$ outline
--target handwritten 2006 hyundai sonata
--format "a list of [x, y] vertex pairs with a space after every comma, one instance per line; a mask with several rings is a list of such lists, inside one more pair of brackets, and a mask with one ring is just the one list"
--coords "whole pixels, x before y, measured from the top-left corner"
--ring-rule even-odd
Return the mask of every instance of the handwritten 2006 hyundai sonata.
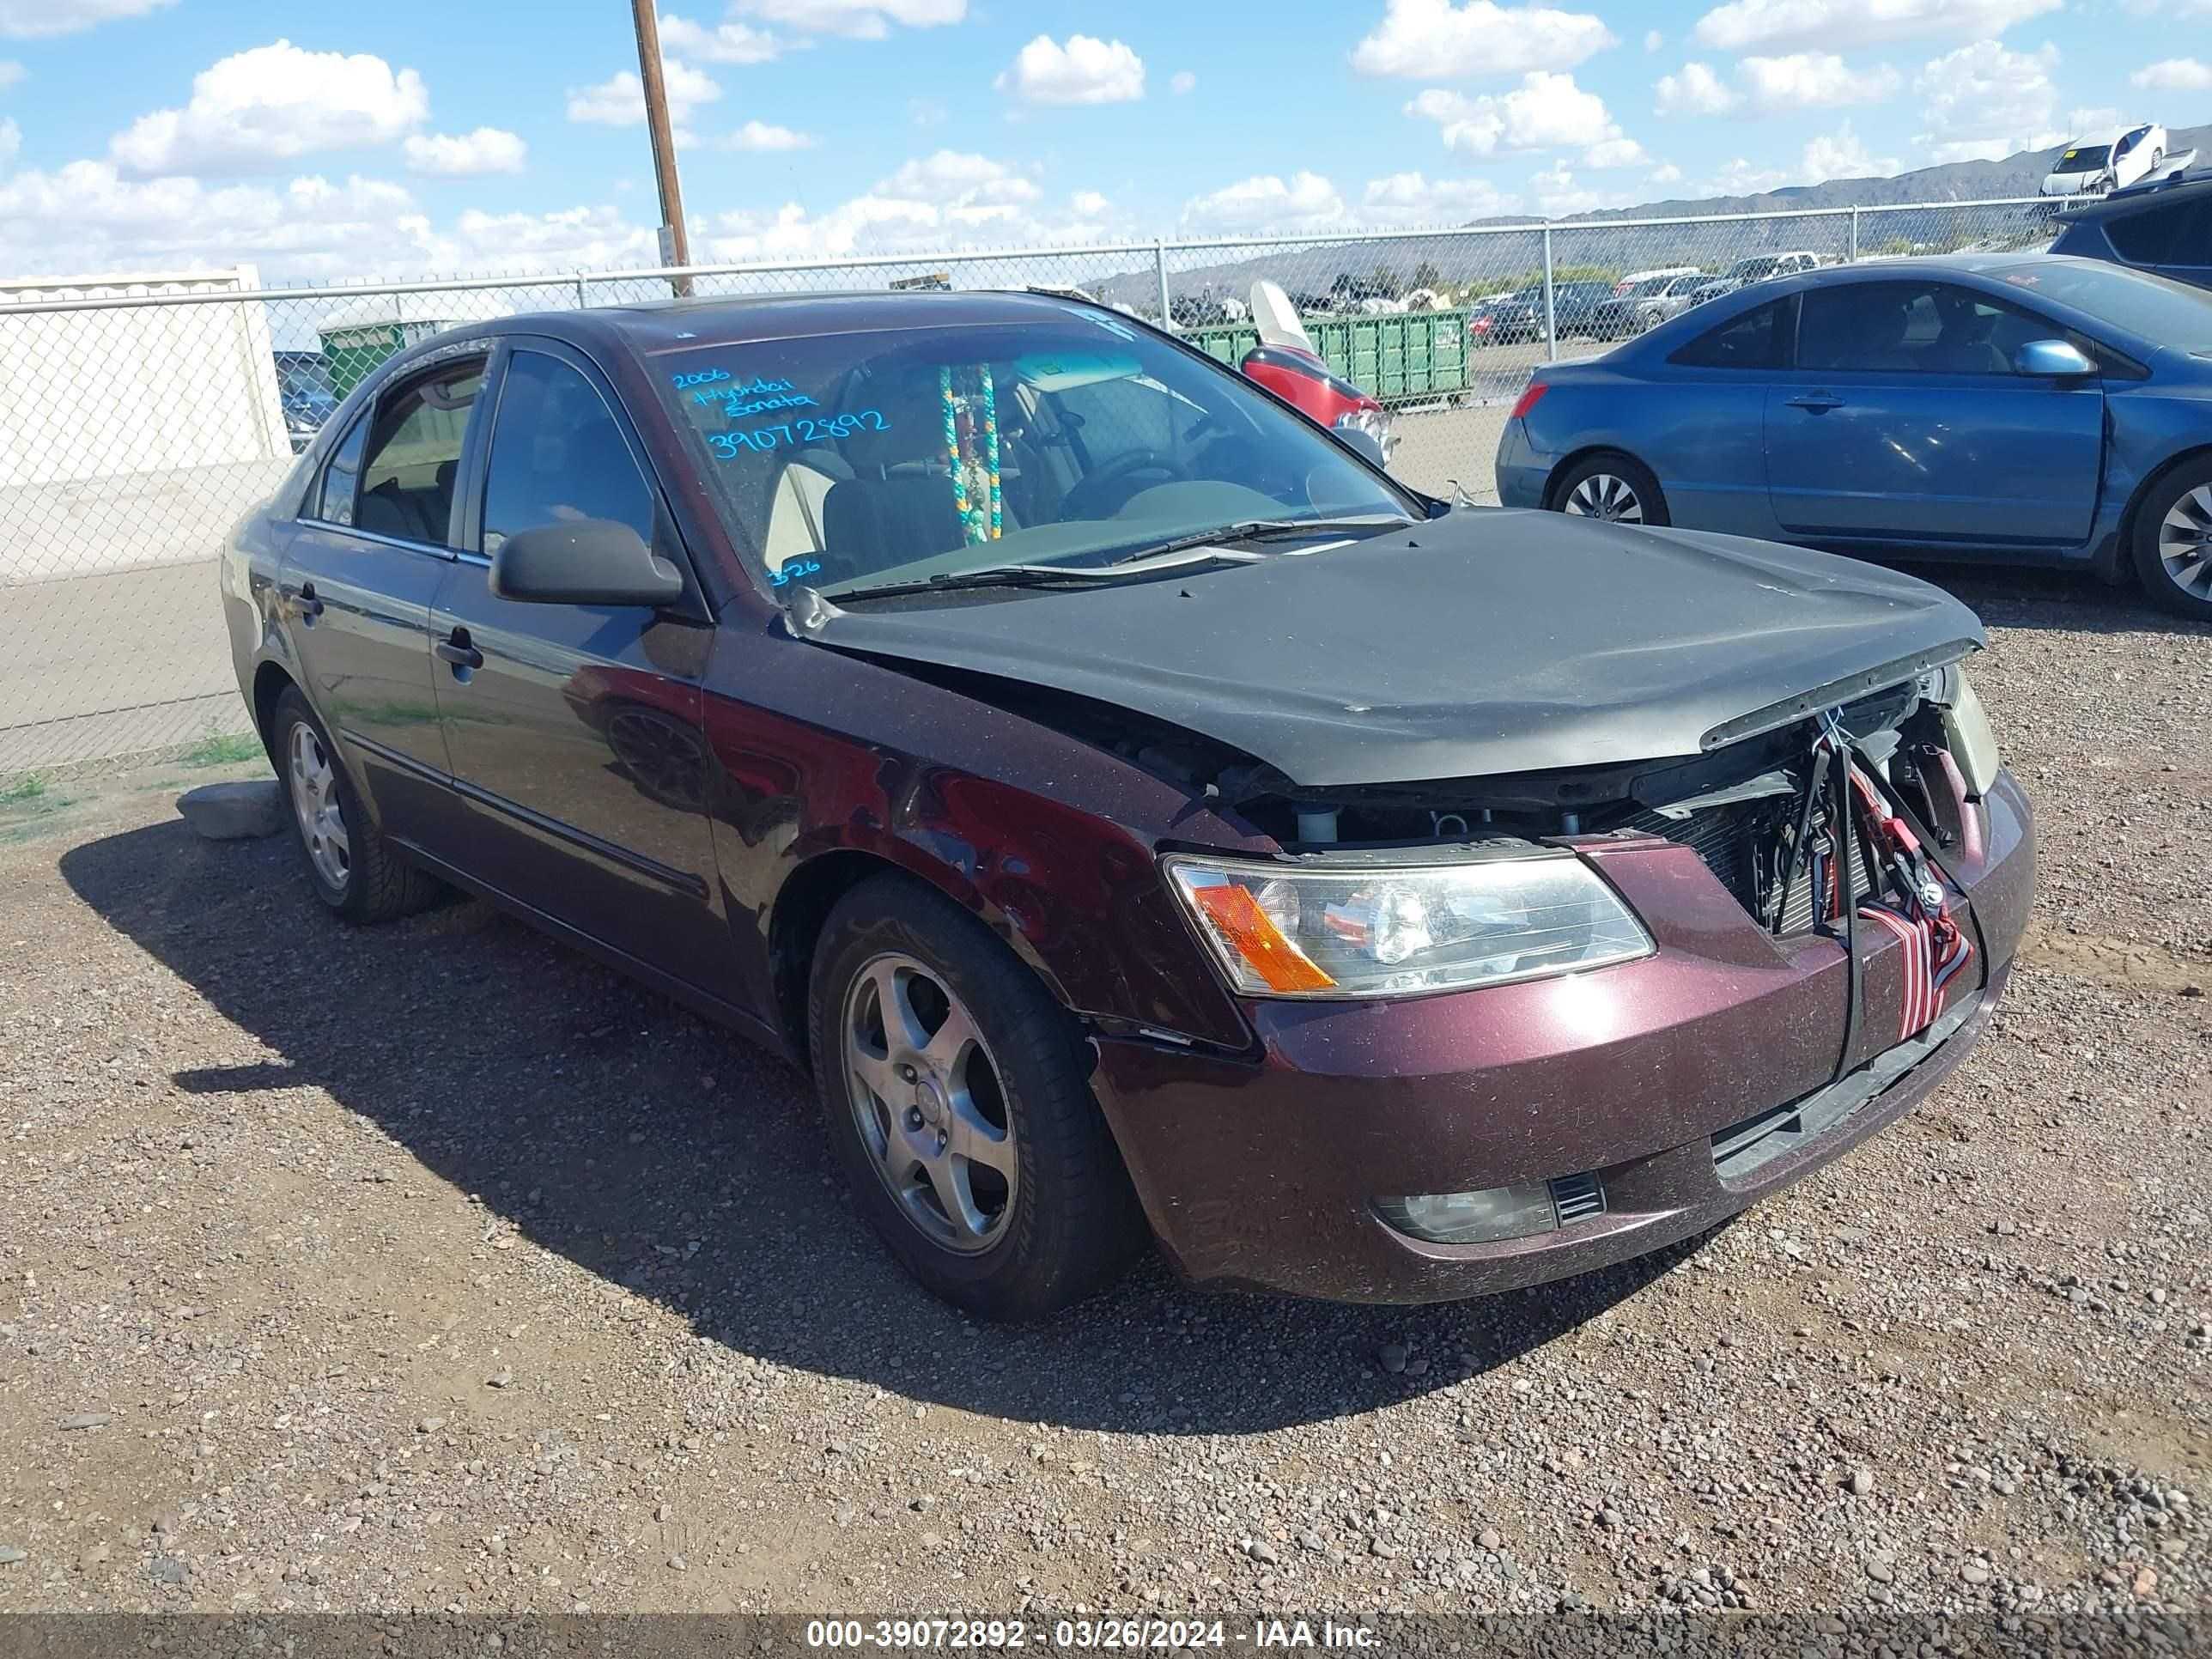
[[1193, 1279], [1363, 1300], [1424, 1300], [1492, 1291], [1622, 1260], [1711, 1225], [1893, 1120], [1957, 1064], [2000, 995], [2032, 896], [2032, 822], [1960, 665], [1983, 638], [1968, 611], [1919, 581], [1835, 557], [1720, 536], [1443, 504], [1393, 483], [1360, 449], [1165, 334], [1079, 299], [936, 293], [688, 303], [506, 319], [407, 349], [360, 388], [227, 550], [222, 586], [240, 680], [290, 799], [314, 890], [352, 921], [396, 916], [449, 884], [477, 892], [791, 1055], [811, 1072], [832, 1146], [889, 1249], [931, 1289], [989, 1316], [1036, 1315], [1105, 1285], [1151, 1232]]

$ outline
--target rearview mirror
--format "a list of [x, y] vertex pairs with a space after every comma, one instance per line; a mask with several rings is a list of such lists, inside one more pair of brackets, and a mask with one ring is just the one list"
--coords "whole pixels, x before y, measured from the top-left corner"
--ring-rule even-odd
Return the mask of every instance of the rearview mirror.
[[661, 605], [678, 600], [684, 592], [684, 577], [672, 565], [655, 556], [632, 526], [605, 520], [562, 520], [520, 532], [503, 540], [492, 559], [489, 584], [494, 595], [513, 601], [602, 606]]
[[2045, 339], [2027, 342], [2018, 349], [2014, 360], [2015, 370], [2022, 375], [2047, 378], [2063, 378], [2095, 374], [2095, 365], [2078, 349], [2064, 340]]

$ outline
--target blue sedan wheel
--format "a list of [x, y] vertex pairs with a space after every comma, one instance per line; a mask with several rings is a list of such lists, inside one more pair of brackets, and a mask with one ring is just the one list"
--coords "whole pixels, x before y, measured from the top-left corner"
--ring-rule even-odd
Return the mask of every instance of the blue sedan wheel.
[[1573, 516], [1585, 516], [1615, 523], [1666, 526], [1670, 521], [1656, 478], [1641, 464], [1622, 453], [1600, 453], [1577, 463], [1555, 486], [1549, 499], [1555, 509]]
[[2156, 483], [2137, 508], [2134, 528], [2134, 559], [2147, 596], [2172, 611], [2200, 620], [2212, 620], [2212, 460], [2199, 457], [2185, 462]]

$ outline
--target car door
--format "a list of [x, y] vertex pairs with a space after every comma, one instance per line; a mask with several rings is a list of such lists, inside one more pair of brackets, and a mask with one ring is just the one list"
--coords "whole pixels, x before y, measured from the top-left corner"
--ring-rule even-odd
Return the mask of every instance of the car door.
[[1618, 446], [1644, 461], [1659, 478], [1674, 525], [1756, 537], [1772, 537], [1777, 531], [1769, 503], [1761, 425], [1766, 392], [1777, 379], [1793, 327], [1797, 297], [1792, 295], [1742, 308], [1718, 319], [1669, 355], [1664, 367], [1632, 382], [1614, 406]]
[[[469, 816], [465, 867], [517, 901], [642, 963], [712, 990], [721, 982], [730, 955], [719, 908], [706, 798], [709, 765], [701, 727], [701, 677], [713, 629], [635, 435], [596, 369], [568, 347], [533, 338], [503, 353], [471, 492], [468, 544], [435, 597], [430, 628], [437, 702], [457, 793]], [[582, 518], [625, 523], [687, 574], [688, 602], [663, 610], [508, 601], [492, 592], [491, 565], [505, 539], [526, 530]]]
[[448, 803], [448, 761], [434, 694], [428, 629], [431, 605], [454, 558], [453, 507], [459, 465], [483, 380], [488, 353], [477, 352], [445, 359], [397, 380], [362, 411], [329, 453], [289, 544], [280, 574], [280, 599], [307, 695], [371, 796], [371, 804], [386, 832], [419, 845], [435, 838], [438, 817]]
[[1793, 538], [1923, 546], [2065, 547], [2088, 538], [2101, 471], [2105, 413], [2101, 382], [2094, 375], [2063, 380], [2021, 374], [2012, 367], [2019, 347], [2033, 339], [2069, 338], [2069, 331], [1976, 289], [1918, 276], [1821, 285], [1803, 292], [1792, 367], [1767, 392], [1764, 426], [1770, 496], [1776, 520]]

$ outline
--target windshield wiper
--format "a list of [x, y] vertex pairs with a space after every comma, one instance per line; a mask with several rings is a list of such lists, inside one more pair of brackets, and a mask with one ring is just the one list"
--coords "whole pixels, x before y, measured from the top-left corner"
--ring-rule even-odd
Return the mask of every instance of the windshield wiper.
[[[1104, 566], [1077, 566], [1010, 563], [959, 572], [939, 573], [923, 579], [848, 588], [823, 595], [834, 602], [994, 587], [1045, 587], [1066, 585], [1084, 586], [1139, 579], [1154, 571]], [[1168, 568], [1178, 568], [1237, 556], [1226, 552], [1212, 557], [1174, 561]]]
[[1408, 527], [1416, 521], [1396, 516], [1371, 515], [1359, 518], [1244, 520], [1147, 544], [1106, 562], [1107, 568], [1199, 548], [1307, 536], [1322, 536], [1362, 532], [1377, 533], [1389, 529]]

